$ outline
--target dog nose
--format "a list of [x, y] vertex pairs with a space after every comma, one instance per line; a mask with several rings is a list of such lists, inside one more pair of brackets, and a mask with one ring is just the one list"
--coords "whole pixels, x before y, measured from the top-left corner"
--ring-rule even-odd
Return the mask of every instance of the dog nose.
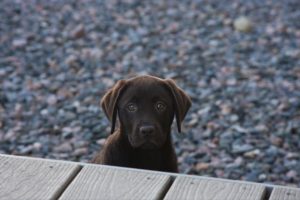
[[154, 126], [150, 125], [144, 125], [146, 126], [141, 126], [140, 129], [139, 129], [142, 136], [147, 137], [152, 135], [154, 131]]

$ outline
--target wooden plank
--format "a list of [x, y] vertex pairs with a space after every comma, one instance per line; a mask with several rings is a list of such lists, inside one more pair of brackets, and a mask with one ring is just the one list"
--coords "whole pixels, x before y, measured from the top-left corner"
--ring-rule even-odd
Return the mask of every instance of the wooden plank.
[[163, 195], [164, 191], [169, 185], [172, 176], [167, 175], [159, 174], [151, 172], [144, 172], [134, 171], [122, 169], [103, 167], [100, 165], [97, 166], [84, 166], [83, 168], [70, 185], [62, 195], [60, 199], [62, 200], [67, 199], [103, 199], [107, 200], [112, 199], [159, 199]]
[[261, 200], [265, 197], [266, 188], [263, 186], [255, 184], [246, 184], [236, 183], [219, 180], [210, 180], [203, 178], [198, 178], [178, 177], [173, 184], [167, 194], [165, 199], [170, 200], [180, 200], [184, 199], [193, 200], [221, 200], [219, 199], [226, 200]]
[[272, 192], [270, 198], [270, 200], [300, 200], [300, 189], [294, 188], [283, 188], [275, 187]]
[[0, 155], [0, 199], [11, 199], [9, 200], [18, 199], [27, 200], [42, 199], [53, 199], [59, 196], [66, 185], [73, 177], [77, 173], [79, 169], [79, 165], [73, 164], [69, 164], [57, 162], [46, 160], [45, 161], [39, 160], [30, 159]]

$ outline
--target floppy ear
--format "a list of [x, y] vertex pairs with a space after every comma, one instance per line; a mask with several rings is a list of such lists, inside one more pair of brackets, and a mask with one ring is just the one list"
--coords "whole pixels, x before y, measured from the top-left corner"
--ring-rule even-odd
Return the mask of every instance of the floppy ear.
[[110, 120], [111, 124], [111, 134], [114, 132], [117, 114], [117, 103], [121, 92], [126, 84], [126, 81], [124, 80], [120, 80], [107, 92], [101, 100], [101, 106], [105, 113], [108, 119]]
[[180, 134], [181, 130], [181, 124], [186, 115], [186, 114], [189, 109], [191, 105], [191, 100], [189, 96], [181, 89], [180, 89], [172, 79], [168, 79], [164, 81], [167, 83], [167, 84], [172, 93], [175, 104], [174, 106], [176, 119], [178, 131]]

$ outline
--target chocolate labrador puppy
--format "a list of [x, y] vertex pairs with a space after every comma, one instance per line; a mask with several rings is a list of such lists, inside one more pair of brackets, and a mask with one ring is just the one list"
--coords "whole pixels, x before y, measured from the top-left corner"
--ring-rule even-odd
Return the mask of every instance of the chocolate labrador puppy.
[[[191, 99], [170, 79], [162, 79], [152, 76], [139, 76], [128, 80], [121, 80], [117, 82], [115, 86], [106, 93], [101, 102], [101, 105], [106, 115], [111, 122], [111, 134], [108, 138], [102, 150], [96, 156], [92, 162], [102, 164], [145, 169], [172, 172], [178, 172], [177, 159], [172, 144], [170, 132], [174, 116], [176, 117], [178, 131], [181, 132], [181, 123], [191, 105]], [[119, 120], [119, 128], [115, 131], [117, 116]]]

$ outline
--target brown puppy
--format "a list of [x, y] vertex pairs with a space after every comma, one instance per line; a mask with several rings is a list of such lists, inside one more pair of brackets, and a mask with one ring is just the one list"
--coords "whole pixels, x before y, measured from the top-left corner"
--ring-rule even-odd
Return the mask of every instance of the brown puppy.
[[[178, 131], [181, 132], [181, 123], [191, 105], [191, 100], [181, 89], [177, 87], [173, 81], [169, 79], [165, 80], [151, 76], [139, 76], [131, 79], [118, 81], [114, 87], [106, 93], [101, 102], [101, 105], [106, 115], [111, 122], [111, 134], [108, 138], [102, 151], [98, 153], [92, 162], [102, 164], [145, 169], [174, 172], [178, 172], [177, 162], [177, 158], [175, 154], [171, 139], [170, 130], [175, 115], [176, 117]], [[119, 121], [119, 128], [114, 132], [116, 121], [118, 115]]]

